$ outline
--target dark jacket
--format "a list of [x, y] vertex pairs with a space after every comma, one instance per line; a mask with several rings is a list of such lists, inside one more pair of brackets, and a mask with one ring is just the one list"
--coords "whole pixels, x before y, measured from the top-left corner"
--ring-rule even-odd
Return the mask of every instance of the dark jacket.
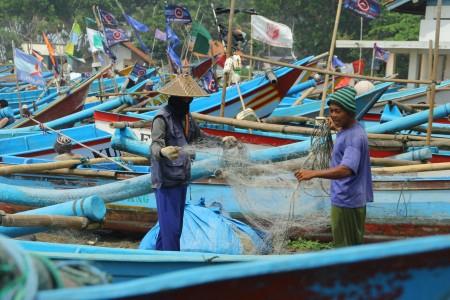
[[169, 107], [166, 106], [158, 112], [153, 121], [154, 126], [158, 126], [157, 124], [164, 129], [163, 133], [159, 128], [153, 128], [152, 133], [151, 157], [152, 173], [152, 186], [155, 188], [176, 186], [188, 184], [190, 180], [191, 162], [192, 157], [185, 151], [181, 151], [178, 159], [172, 161], [166, 158], [161, 156], [160, 152], [161, 148], [169, 146], [177, 146], [182, 147], [193, 142], [201, 137], [200, 129], [195, 121], [189, 113], [189, 124], [188, 133], [186, 136], [184, 130], [185, 127], [184, 120], [179, 120], [174, 116]]

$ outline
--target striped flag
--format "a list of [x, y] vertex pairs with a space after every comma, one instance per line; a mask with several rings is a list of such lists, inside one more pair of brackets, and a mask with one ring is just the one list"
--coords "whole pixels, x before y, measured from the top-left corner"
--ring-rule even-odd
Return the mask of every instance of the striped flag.
[[381, 11], [381, 7], [377, 0], [345, 0], [344, 7], [357, 14], [365, 18], [370, 19], [374, 19], [378, 17], [380, 15]]
[[47, 47], [49, 53], [50, 61], [55, 73], [55, 77], [60, 75], [59, 74], [59, 73], [57, 61], [55, 57], [55, 53], [54, 49], [52, 45], [48, 39], [45, 33], [45, 32], [42, 33], [44, 41]]

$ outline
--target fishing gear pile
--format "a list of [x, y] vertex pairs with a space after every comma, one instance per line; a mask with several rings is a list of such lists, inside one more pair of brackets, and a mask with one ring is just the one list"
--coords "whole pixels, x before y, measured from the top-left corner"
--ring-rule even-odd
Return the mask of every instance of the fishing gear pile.
[[279, 163], [268, 162], [264, 164], [257, 164], [249, 161], [246, 153], [250, 150], [243, 147], [223, 151], [224, 163], [223, 176], [231, 186], [241, 214], [239, 217], [257, 229], [266, 233], [266, 243], [270, 245], [273, 253], [285, 253], [287, 244], [291, 235], [313, 235], [327, 230], [329, 222], [329, 181], [320, 179], [313, 179], [309, 181], [298, 183], [293, 173], [299, 169], [324, 169], [329, 167], [333, 143], [329, 127], [325, 119], [320, 119], [316, 121], [315, 129], [311, 138], [311, 148], [307, 156]]

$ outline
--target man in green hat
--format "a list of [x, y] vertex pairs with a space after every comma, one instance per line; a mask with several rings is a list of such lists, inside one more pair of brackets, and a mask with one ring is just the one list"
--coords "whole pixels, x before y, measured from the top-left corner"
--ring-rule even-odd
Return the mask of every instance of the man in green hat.
[[372, 179], [370, 165], [368, 139], [364, 129], [355, 119], [355, 104], [356, 90], [350, 86], [339, 90], [331, 96], [328, 102], [330, 115], [329, 123], [331, 128], [338, 131], [333, 149], [330, 168], [323, 170], [299, 170], [294, 174], [299, 181], [305, 181], [314, 178], [331, 179], [331, 222], [333, 239], [336, 247], [341, 247], [362, 244], [364, 235], [364, 226], [366, 214], [366, 203], [373, 201]]

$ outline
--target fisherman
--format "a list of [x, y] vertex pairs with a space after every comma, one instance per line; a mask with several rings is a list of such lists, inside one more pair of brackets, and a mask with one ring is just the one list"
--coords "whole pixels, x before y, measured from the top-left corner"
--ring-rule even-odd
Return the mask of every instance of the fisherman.
[[357, 92], [353, 87], [348, 87], [339, 90], [331, 96], [328, 102], [330, 114], [329, 122], [330, 128], [338, 131], [333, 149], [330, 168], [323, 170], [298, 170], [295, 175], [299, 182], [316, 178], [331, 179], [331, 224], [334, 243], [336, 247], [344, 247], [363, 243], [365, 218], [366, 214], [366, 203], [373, 201], [372, 179], [367, 135], [364, 129], [355, 119], [355, 99]]
[[55, 151], [58, 155], [54, 158], [56, 161], [60, 161], [77, 159], [81, 159], [83, 156], [76, 154], [72, 153], [72, 149], [73, 147], [70, 138], [60, 135], [59, 134], [54, 145], [54, 149]]
[[156, 250], [179, 251], [187, 189], [190, 179], [191, 161], [194, 157], [193, 151], [188, 149], [193, 147], [187, 145], [206, 139], [213, 140], [216, 145], [220, 140], [227, 149], [238, 145], [236, 137], [228, 136], [222, 139], [209, 136], [202, 132], [189, 112], [190, 104], [194, 97], [208, 96], [189, 75], [179, 75], [160, 89], [159, 93], [169, 95], [168, 104], [159, 111], [153, 120], [151, 136], [152, 140], [151, 146], [152, 186], [155, 190], [160, 231], [156, 243]]
[[4, 128], [4, 127], [9, 125], [15, 122], [15, 119], [13, 113], [9, 107], [9, 104], [7, 100], [1, 99], [0, 102], [0, 112], [1, 110], [0, 117], [0, 128]]

